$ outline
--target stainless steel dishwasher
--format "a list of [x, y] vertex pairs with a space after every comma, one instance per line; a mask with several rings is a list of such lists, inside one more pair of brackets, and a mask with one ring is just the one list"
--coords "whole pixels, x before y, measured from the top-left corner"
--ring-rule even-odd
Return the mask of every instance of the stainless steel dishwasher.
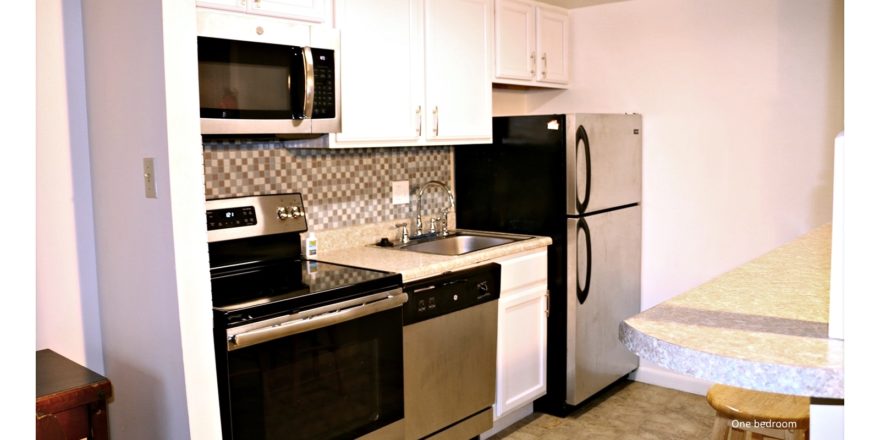
[[403, 310], [404, 398], [405, 439], [463, 439], [475, 437], [493, 426], [492, 412], [495, 390], [498, 304], [501, 265], [491, 263], [479, 267], [441, 275], [404, 285], [404, 290], [410, 297]]

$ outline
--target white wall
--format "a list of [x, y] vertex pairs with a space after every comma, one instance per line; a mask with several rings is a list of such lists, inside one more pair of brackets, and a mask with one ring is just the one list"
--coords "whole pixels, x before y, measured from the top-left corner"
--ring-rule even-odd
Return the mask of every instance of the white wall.
[[527, 113], [527, 105], [526, 94], [519, 90], [511, 89], [495, 86], [492, 91], [493, 109], [493, 116], [501, 116], [522, 115]]
[[541, 92], [528, 95], [529, 112], [636, 112], [644, 114], [644, 184], [643, 310], [670, 298], [831, 220], [832, 149], [834, 136], [843, 128], [842, 95], [842, 1], [750, 0], [732, 2], [727, 0], [633, 0], [572, 10], [572, 24], [574, 56], [572, 88], [567, 92]]
[[845, 49], [846, 53], [845, 74], [846, 153], [843, 164], [843, 203], [835, 207], [835, 221], [842, 220], [844, 233], [841, 241], [842, 281], [844, 291], [845, 345], [845, 385], [846, 401], [844, 421], [846, 438], [869, 438], [876, 430], [876, 397], [880, 391], [876, 367], [876, 310], [880, 309], [880, 282], [878, 278], [877, 251], [880, 247], [880, 207], [876, 202], [880, 179], [877, 166], [880, 161], [880, 140], [877, 133], [877, 114], [876, 105], [880, 100], [880, 65], [877, 61], [877, 41], [880, 41], [880, 2], [847, 2], [845, 14]]
[[[843, 128], [843, 1], [749, 0], [732, 2], [727, 0], [633, 0], [577, 9], [571, 12], [574, 60], [572, 88], [566, 92], [551, 91], [527, 93], [529, 113], [572, 112], [639, 112], [644, 117], [643, 244], [642, 309], [648, 308], [711, 279], [786, 242], [831, 219], [833, 137]], [[642, 380], [697, 392], [706, 384], [684, 382], [662, 372], [643, 362]]]
[[[84, 0], [83, 21], [97, 263], [105, 372], [113, 383], [114, 397], [109, 406], [111, 436], [130, 439], [220, 438], [219, 410], [212, 342], [211, 305], [204, 205], [203, 161], [198, 116], [195, 10], [191, 1], [168, 0], [148, 2], [108, 2], [104, 0]], [[158, 199], [145, 199], [142, 160], [154, 157]]]
[[[34, 351], [36, 304], [35, 300], [36, 284], [36, 205], [34, 185], [36, 181], [36, 74], [36, 9], [31, 2], [8, 3], [0, 17], [0, 41], [3, 41], [3, 55], [12, 68], [0, 69], [0, 83], [10, 86], [4, 88], [4, 105], [0, 107], [0, 126], [3, 130], [4, 156], [0, 164], [0, 185], [5, 188], [4, 197], [7, 215], [0, 217], [0, 224], [4, 229], [3, 246], [8, 251], [0, 254], [0, 267], [3, 267], [4, 309], [15, 312], [6, 319], [8, 336], [4, 341], [4, 361], [0, 366], [0, 374], [13, 379], [4, 381], [4, 395], [10, 401], [23, 401], [34, 397], [35, 365]], [[6, 404], [2, 410], [3, 438], [33, 438], [34, 426], [32, 406], [18, 404]]]
[[175, 0], [164, 0], [162, 4], [165, 92], [165, 121], [168, 139], [168, 192], [171, 203], [176, 283], [184, 378], [186, 383], [187, 409], [189, 420], [189, 437], [195, 439], [221, 438], [220, 415], [213, 336], [213, 322], [205, 204], [204, 160], [199, 122], [196, 17], [192, 3]]
[[48, 348], [100, 373], [104, 371], [95, 261], [94, 233], [84, 77], [81, 7], [79, 0], [41, 0], [36, 3], [37, 13], [37, 118], [36, 244], [37, 260], [36, 301], [36, 350]]

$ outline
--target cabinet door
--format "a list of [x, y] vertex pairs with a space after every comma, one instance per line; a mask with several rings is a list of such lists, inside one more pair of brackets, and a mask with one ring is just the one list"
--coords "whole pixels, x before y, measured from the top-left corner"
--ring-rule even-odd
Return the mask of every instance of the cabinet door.
[[425, 0], [425, 48], [426, 106], [428, 126], [427, 139], [433, 143], [491, 143], [492, 115], [491, 80], [492, 76], [492, 0]]
[[494, 419], [499, 419], [511, 411], [531, 402], [546, 393], [547, 288], [546, 281], [510, 292], [502, 292], [499, 302], [499, 319], [497, 379]]
[[327, 0], [251, 0], [250, 11], [256, 13], [319, 23], [325, 21], [326, 7]]
[[537, 9], [537, 27], [538, 81], [557, 83], [567, 83], [569, 79], [569, 20], [567, 12], [540, 6]]
[[406, 0], [376, 0], [369, 2], [361, 0], [337, 0], [337, 23], [342, 37], [341, 64], [341, 100], [344, 105], [342, 116], [342, 131], [335, 136], [337, 146], [353, 147], [358, 146], [415, 145], [426, 128], [424, 124], [421, 38], [420, 1]]
[[536, 40], [535, 29], [535, 8], [531, 2], [516, 0], [496, 0], [495, 11], [495, 77], [500, 78], [523, 80], [529, 81], [535, 78], [537, 57], [535, 45]]

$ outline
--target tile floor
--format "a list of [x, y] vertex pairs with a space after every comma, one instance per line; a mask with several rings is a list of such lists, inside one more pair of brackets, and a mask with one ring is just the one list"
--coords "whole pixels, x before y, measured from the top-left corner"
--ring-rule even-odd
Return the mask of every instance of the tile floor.
[[708, 405], [704, 396], [678, 391], [637, 382], [624, 381], [603, 392], [586, 405], [563, 419], [545, 414], [534, 413], [494, 436], [490, 440], [531, 440], [535, 439], [554, 440], [580, 439], [601, 440], [700, 440], [709, 438], [714, 420], [714, 410]]

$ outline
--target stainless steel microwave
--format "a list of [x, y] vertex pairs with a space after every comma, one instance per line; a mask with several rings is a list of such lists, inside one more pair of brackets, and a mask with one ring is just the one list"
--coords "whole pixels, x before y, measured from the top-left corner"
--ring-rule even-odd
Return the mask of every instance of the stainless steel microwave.
[[198, 61], [201, 128], [202, 134], [302, 134], [339, 132], [341, 124], [339, 94], [339, 33], [333, 29], [303, 24], [295, 21], [228, 12], [199, 9], [198, 14]]

